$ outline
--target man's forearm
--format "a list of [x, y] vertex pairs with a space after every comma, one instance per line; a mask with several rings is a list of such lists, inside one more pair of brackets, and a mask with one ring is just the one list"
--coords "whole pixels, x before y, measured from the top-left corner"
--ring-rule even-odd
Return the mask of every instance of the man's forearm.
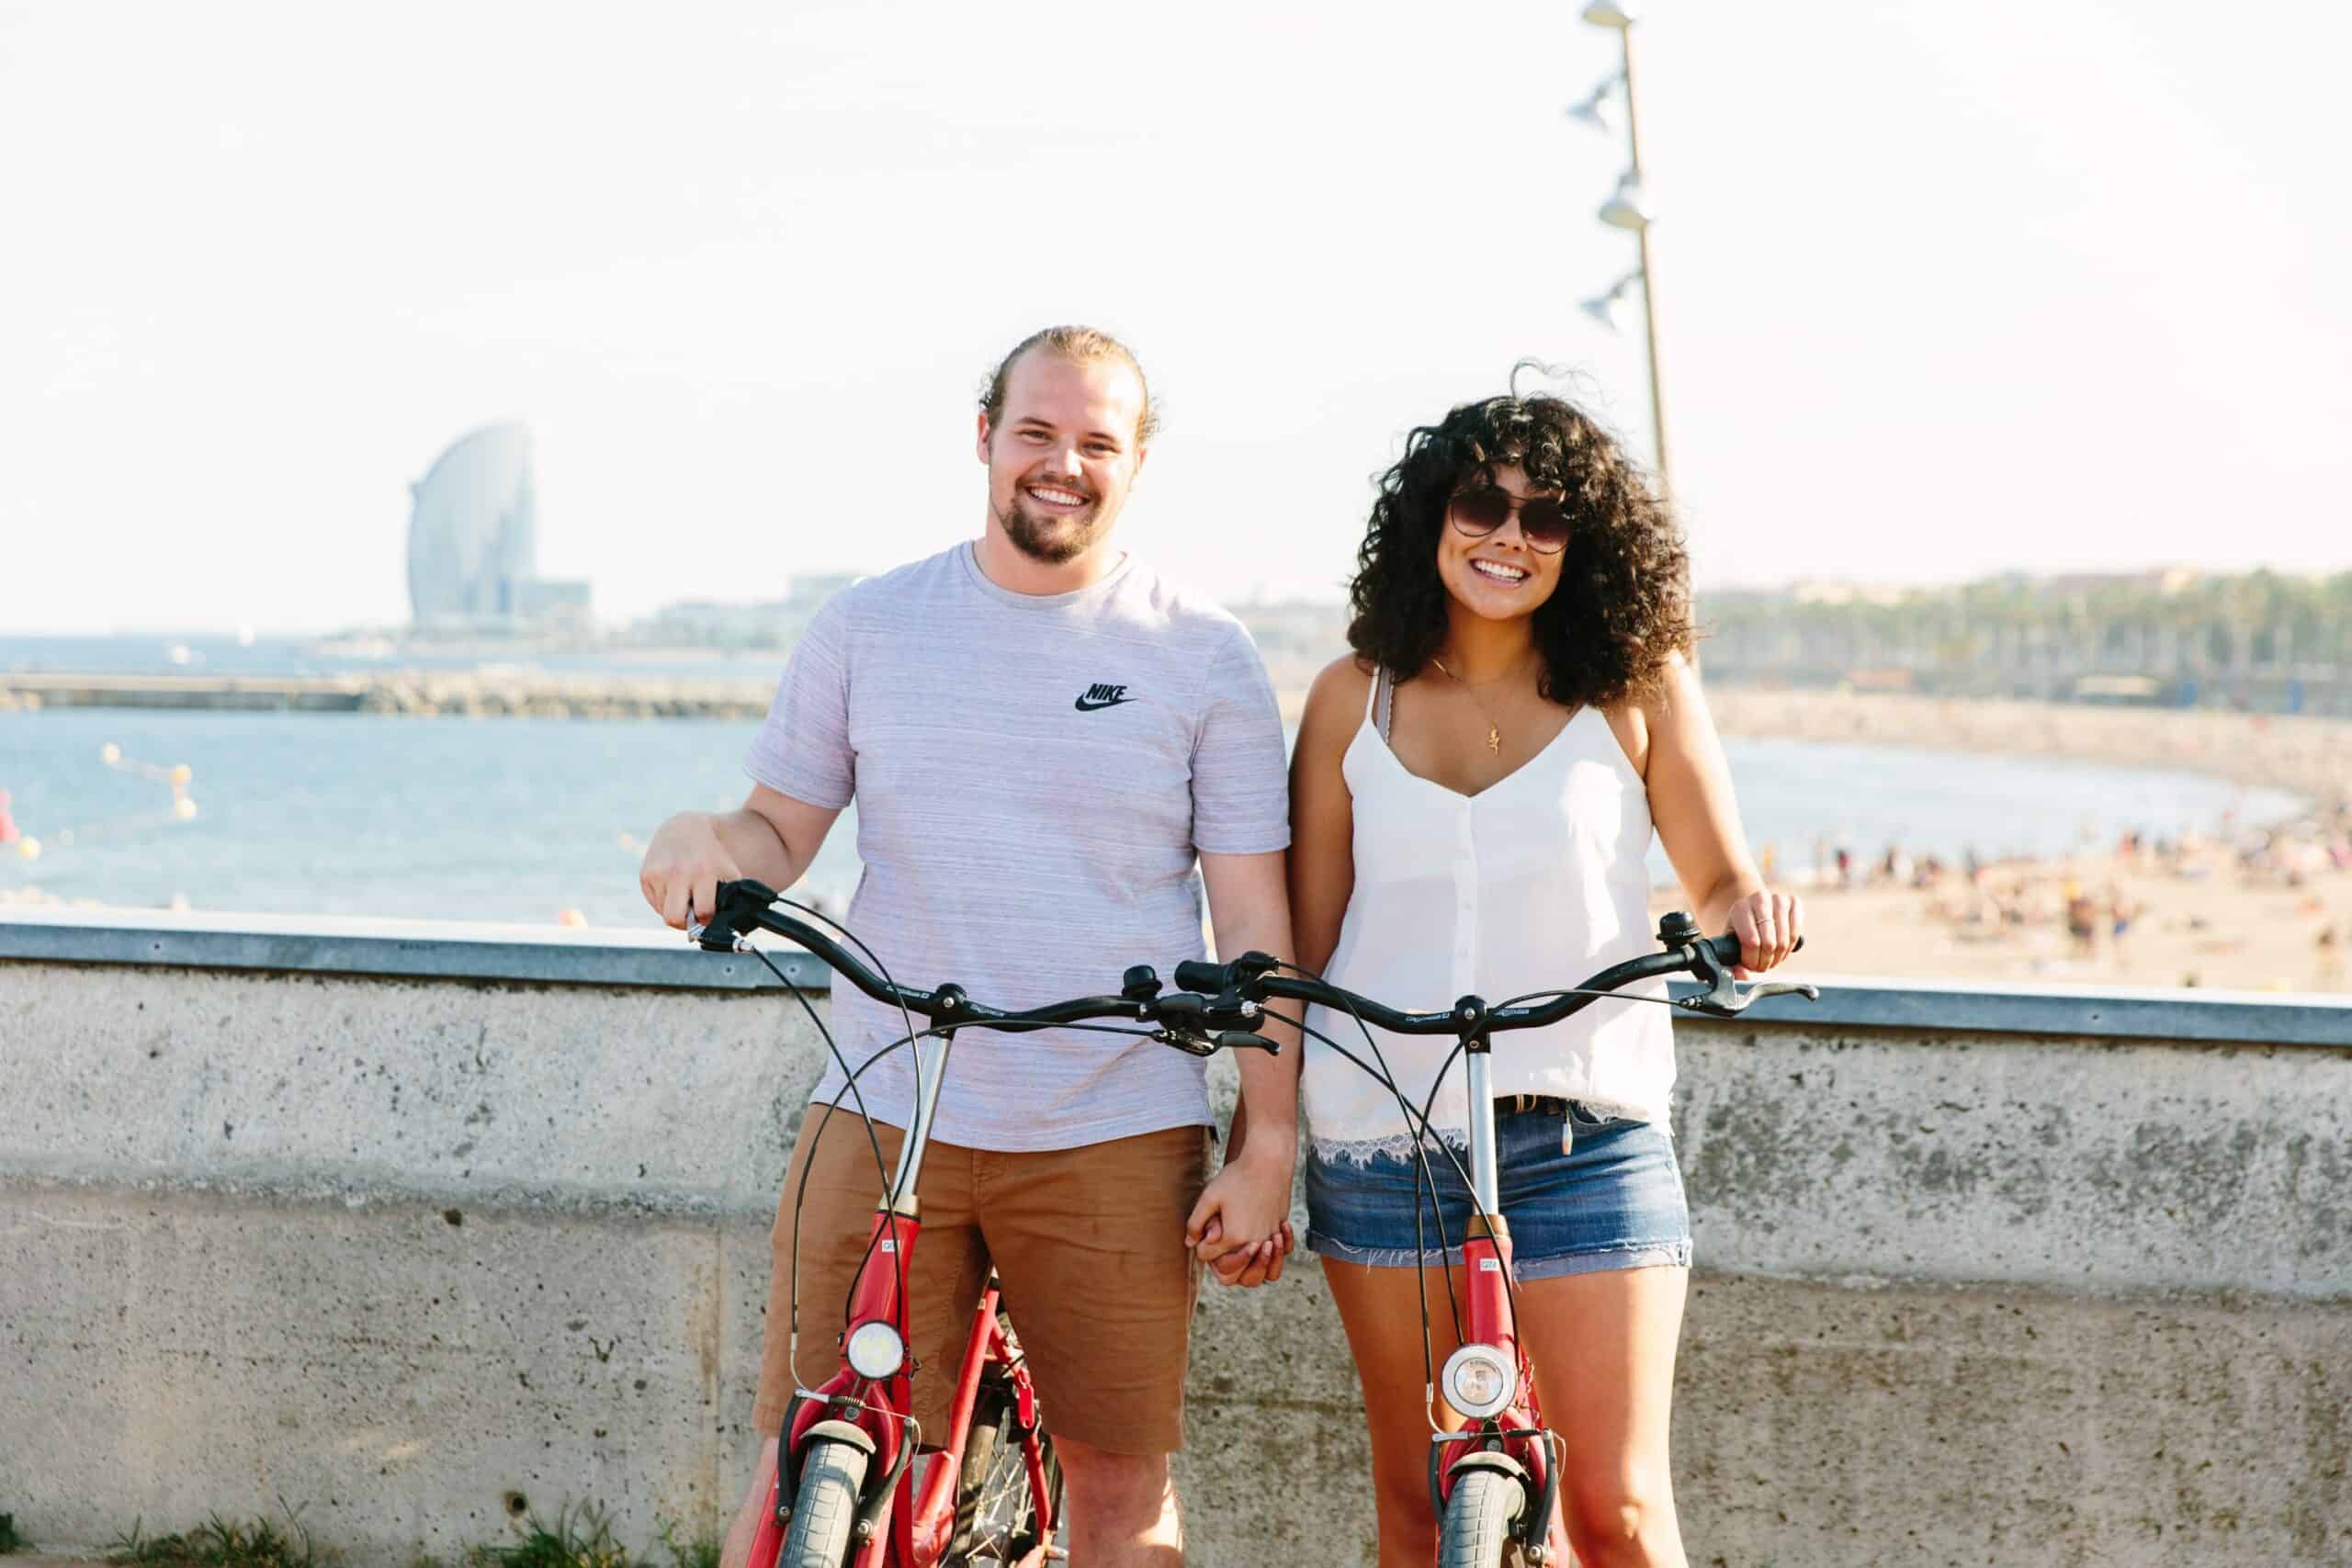
[[[1237, 1052], [1242, 1098], [1227, 1158], [1279, 1159], [1285, 1167], [1295, 1163], [1297, 1131], [1297, 1099], [1301, 1063], [1301, 1038], [1297, 1029], [1286, 1022], [1264, 1018], [1256, 1032], [1283, 1047], [1278, 1056], [1253, 1050]], [[1219, 956], [1229, 958], [1255, 949], [1286, 960], [1290, 946], [1287, 919], [1251, 921], [1230, 932], [1218, 932]]]
[[732, 810], [707, 814], [716, 835], [745, 876], [755, 879], [780, 892], [788, 889], [806, 872], [808, 854], [796, 854], [773, 824], [759, 813], [745, 807]]
[[1295, 1162], [1297, 1131], [1297, 1046], [1294, 1032], [1280, 1025], [1283, 1036], [1263, 1030], [1268, 1038], [1283, 1038], [1283, 1055], [1272, 1058], [1253, 1050], [1240, 1054], [1241, 1094], [1227, 1151], [1227, 1163], [1245, 1159], [1280, 1160], [1285, 1167]]
[[[1227, 961], [1254, 949], [1285, 961], [1292, 956], [1292, 936], [1283, 852], [1240, 854], [1201, 854], [1202, 870], [1217, 953]], [[1295, 1158], [1300, 1056], [1298, 1030], [1288, 1024], [1265, 1020], [1259, 1032], [1283, 1047], [1273, 1058], [1252, 1049], [1238, 1053], [1242, 1109], [1236, 1118], [1236, 1146], [1228, 1150], [1228, 1168], [1237, 1160], [1276, 1162], [1285, 1178]], [[1250, 1134], [1245, 1145], [1238, 1135], [1245, 1123]]]

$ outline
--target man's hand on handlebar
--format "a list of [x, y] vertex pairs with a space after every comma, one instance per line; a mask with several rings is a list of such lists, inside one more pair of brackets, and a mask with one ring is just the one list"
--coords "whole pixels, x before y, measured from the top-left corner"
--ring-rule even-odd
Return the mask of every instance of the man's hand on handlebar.
[[715, 908], [717, 884], [741, 878], [743, 874], [721, 840], [708, 814], [685, 811], [671, 818], [654, 833], [640, 867], [640, 888], [650, 906], [672, 929], [684, 930], [692, 922], [707, 921]]

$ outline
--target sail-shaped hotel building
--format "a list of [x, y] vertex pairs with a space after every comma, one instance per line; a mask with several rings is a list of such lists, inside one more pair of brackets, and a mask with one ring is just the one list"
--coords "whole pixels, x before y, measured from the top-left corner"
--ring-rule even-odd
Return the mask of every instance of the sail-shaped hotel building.
[[530, 431], [521, 423], [500, 423], [475, 430], [448, 447], [412, 489], [413, 506], [409, 537], [408, 575], [413, 619], [423, 625], [582, 617], [588, 609], [585, 582], [558, 582], [537, 578], [537, 520]]

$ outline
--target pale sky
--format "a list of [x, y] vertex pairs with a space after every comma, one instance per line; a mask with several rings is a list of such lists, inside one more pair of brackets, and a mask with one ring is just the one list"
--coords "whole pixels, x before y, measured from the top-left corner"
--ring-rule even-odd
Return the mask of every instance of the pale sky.
[[[984, 488], [971, 445], [972, 395], [995, 355], [1034, 326], [1077, 319], [1118, 331], [1140, 352], [1169, 417], [1125, 519], [1122, 541], [1224, 598], [1338, 591], [1378, 470], [1407, 427], [1498, 389], [1522, 355], [1559, 362], [1645, 451], [1648, 400], [1638, 330], [1611, 338], [1576, 308], [1633, 264], [1632, 240], [1594, 221], [1623, 151], [1561, 113], [1615, 63], [1616, 40], [1566, 3], [1117, 6], [414, 4], [370, 12], [313, 4], [0, 4], [0, 632], [334, 628], [404, 621], [408, 486], [455, 437], [492, 419], [536, 429], [542, 571], [593, 579], [600, 619], [628, 618], [677, 597], [772, 598], [793, 574], [892, 565], [978, 532]], [[2022, 0], [1657, 0], [1640, 25], [1638, 71], [1674, 475], [1702, 585], [1818, 576], [1935, 581], [2005, 569], [2352, 567], [2351, 95], [2352, 8], [2307, 1]]]

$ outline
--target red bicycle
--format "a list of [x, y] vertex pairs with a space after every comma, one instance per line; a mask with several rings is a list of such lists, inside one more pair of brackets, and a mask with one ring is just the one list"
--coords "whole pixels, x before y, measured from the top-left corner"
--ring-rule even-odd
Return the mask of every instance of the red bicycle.
[[[1735, 934], [1705, 940], [1688, 913], [1663, 917], [1657, 936], [1666, 951], [1621, 963], [1572, 987], [1532, 993], [1497, 1005], [1467, 995], [1444, 1012], [1401, 1012], [1254, 952], [1227, 964], [1183, 963], [1175, 966], [1176, 984], [1199, 996], [1208, 1019], [1252, 1027], [1272, 999], [1317, 1004], [1403, 1035], [1453, 1035], [1458, 1043], [1419, 1108], [1397, 1090], [1368, 1028], [1362, 1029], [1377, 1067], [1296, 1019], [1285, 1019], [1396, 1091], [1416, 1141], [1420, 1180], [1436, 1196], [1429, 1162], [1432, 1146], [1454, 1166], [1476, 1205], [1462, 1248], [1464, 1281], [1458, 1348], [1428, 1381], [1465, 1424], [1450, 1429], [1431, 1403], [1429, 1474], [1442, 1568], [1486, 1568], [1513, 1561], [1537, 1567], [1571, 1562], [1559, 1501], [1561, 1442], [1543, 1419], [1530, 1361], [1517, 1336], [1510, 1236], [1501, 1216], [1489, 1055], [1496, 1032], [1545, 1026], [1603, 998], [1653, 1001], [1716, 1017], [1732, 1017], [1766, 996], [1793, 994], [1818, 999], [1813, 985], [1768, 981], [1739, 990], [1733, 975], [1742, 946]], [[1468, 1171], [1427, 1122], [1440, 1084], [1456, 1058], [1464, 1059], [1469, 1111]], [[1696, 993], [1669, 998], [1622, 997], [1617, 988], [1641, 980], [1688, 974], [1703, 983]], [[1426, 1359], [1430, 1318], [1425, 1269], [1420, 1294]], [[1437, 1245], [1441, 1259], [1450, 1256], [1441, 1220]], [[1447, 1261], [1448, 1296], [1455, 1296]]]
[[[874, 1131], [855, 1086], [866, 1066], [903, 1045], [916, 1054], [916, 1103], [894, 1173], [883, 1168], [878, 1140], [874, 1143], [882, 1191], [839, 1339], [839, 1367], [815, 1389], [797, 1375], [797, 1196], [795, 1201], [792, 1358], [796, 1391], [780, 1430], [776, 1472], [750, 1559], [755, 1568], [919, 1568], [985, 1562], [1002, 1568], [1032, 1568], [1053, 1557], [1061, 1512], [1060, 1478], [1015, 1333], [991, 1269], [974, 1314], [945, 1433], [924, 1434], [912, 1414], [906, 1268], [922, 1231], [915, 1194], [954, 1037], [964, 1027], [1016, 1032], [1070, 1026], [1140, 1035], [1204, 1057], [1224, 1048], [1279, 1049], [1245, 1028], [1217, 1026], [1206, 999], [1182, 990], [1166, 995], [1149, 966], [1127, 969], [1120, 995], [1083, 998], [1022, 1011], [1004, 1011], [973, 1001], [958, 985], [909, 990], [781, 906], [825, 921], [854, 944], [857, 940], [827, 918], [749, 880], [719, 883], [711, 919], [686, 933], [707, 950], [750, 952], [798, 996], [798, 987], [744, 936], [761, 929], [800, 945], [868, 996], [902, 1010], [908, 1032], [853, 1072], [812, 1007], [808, 1009], [845, 1076], [858, 1116]], [[938, 1449], [917, 1497], [910, 1461], [926, 1443]], [[815, 1136], [820, 1139], [839, 1104], [827, 1107]]]

